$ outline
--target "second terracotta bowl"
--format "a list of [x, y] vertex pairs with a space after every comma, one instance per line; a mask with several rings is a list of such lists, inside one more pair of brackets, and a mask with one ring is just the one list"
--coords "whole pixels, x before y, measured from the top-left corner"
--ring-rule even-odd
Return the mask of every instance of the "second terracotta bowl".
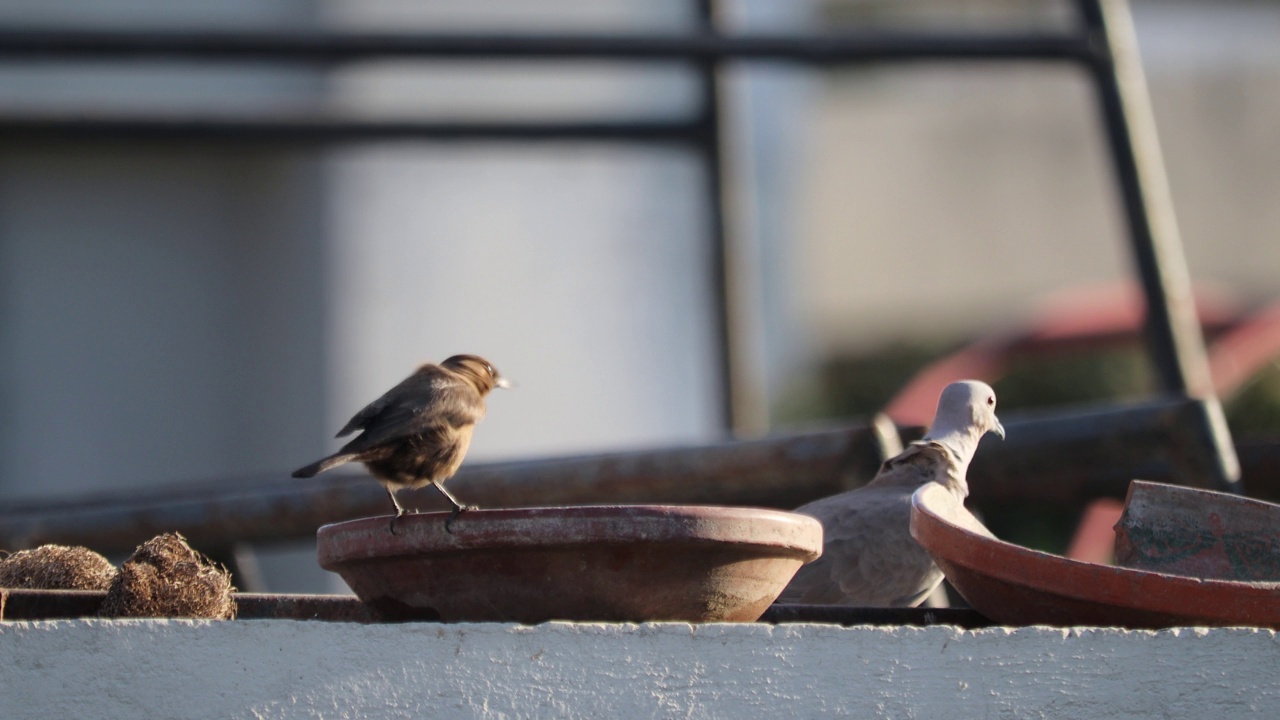
[[1280, 582], [1246, 582], [1190, 577], [1079, 561], [1014, 545], [995, 538], [942, 487], [931, 483], [915, 493], [912, 503], [911, 534], [927, 550], [955, 588], [974, 609], [994, 621], [1008, 625], [1115, 626], [1134, 628], [1162, 628], [1178, 626], [1256, 626], [1280, 629]]

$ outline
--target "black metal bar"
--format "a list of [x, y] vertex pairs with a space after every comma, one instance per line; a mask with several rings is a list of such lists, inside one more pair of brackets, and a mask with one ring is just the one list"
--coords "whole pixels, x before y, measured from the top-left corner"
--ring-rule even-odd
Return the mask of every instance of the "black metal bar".
[[[281, 619], [369, 623], [388, 621], [373, 608], [351, 596], [335, 595], [234, 593], [233, 598], [237, 606], [236, 619]], [[92, 591], [0, 588], [0, 621], [24, 621], [96, 617], [106, 595], [106, 591]]]
[[970, 629], [990, 627], [996, 624], [976, 611], [966, 608], [888, 608], [773, 604], [765, 612], [758, 622], [773, 624], [810, 623], [838, 624], [845, 626], [918, 626], [947, 625]]
[[[734, 321], [735, 296], [731, 274], [735, 266], [731, 257], [732, 249], [726, 222], [731, 205], [726, 195], [721, 103], [722, 88], [719, 65], [713, 57], [699, 61], [699, 116], [697, 121], [702, 130], [697, 148], [703, 172], [708, 224], [710, 284], [713, 334], [716, 345], [715, 367], [718, 379], [721, 422], [722, 428], [729, 432], [742, 430], [736, 417], [741, 405], [738, 389], [740, 381]], [[698, 28], [704, 32], [713, 33], [716, 29], [716, 10], [713, 0], [695, 0]]]
[[113, 112], [0, 110], [0, 140], [45, 141], [92, 140], [141, 141], [221, 141], [254, 142], [288, 145], [336, 142], [414, 140], [490, 142], [570, 141], [577, 142], [654, 142], [687, 143], [699, 141], [704, 129], [702, 123], [678, 120], [626, 121], [523, 121], [439, 120], [368, 121], [300, 114], [278, 115], [216, 115], [159, 111], [148, 114]]
[[1244, 492], [1247, 496], [1280, 503], [1280, 442], [1247, 441], [1239, 443], [1238, 450], [1242, 467], [1242, 483]]
[[1211, 472], [1218, 488], [1237, 489], [1240, 469], [1213, 386], [1186, 265], [1155, 128], [1155, 123], [1126, 4], [1121, 0], [1078, 0], [1086, 31], [1105, 52], [1095, 55], [1090, 67], [1097, 91], [1111, 157], [1114, 164], [1135, 262], [1147, 303], [1147, 332], [1151, 355], [1161, 386], [1168, 392], [1204, 399], [1212, 406], [1206, 417], [1212, 430], [1206, 449], [1216, 459]]
[[47, 29], [0, 28], [0, 57], [12, 59], [182, 59], [291, 62], [336, 62], [380, 58], [454, 58], [470, 60], [662, 60], [685, 61], [742, 60], [787, 61], [818, 65], [884, 61], [948, 60], [1014, 60], [1087, 61], [1095, 50], [1083, 37], [1062, 33], [908, 33], [879, 31], [833, 35], [800, 35], [760, 34], [731, 36], [709, 33], [694, 35], [624, 34], [564, 34], [542, 35], [510, 34], [468, 35], [237, 30], [220, 31], [47, 30]]
[[[774, 604], [768, 608], [758, 622], [771, 624], [814, 623], [881, 626], [890, 625], [926, 626], [933, 625], [949, 625], [972, 629], [992, 626], [992, 621], [973, 610], [965, 608], [862, 608], [854, 607]], [[236, 619], [285, 619], [309, 621], [371, 623], [394, 622], [353, 596], [337, 595], [233, 593], [237, 608]], [[5, 622], [95, 617], [106, 595], [104, 591], [85, 591], [0, 588], [0, 620]]]
[[70, 590], [53, 590], [0, 588], [0, 621], [6, 622], [30, 620], [44, 620], [86, 617], [95, 617], [106, 595], [106, 591]]
[[233, 597], [237, 606], [237, 619], [280, 619], [369, 623], [390, 621], [375, 609], [352, 596], [336, 595], [302, 594], [235, 593]]

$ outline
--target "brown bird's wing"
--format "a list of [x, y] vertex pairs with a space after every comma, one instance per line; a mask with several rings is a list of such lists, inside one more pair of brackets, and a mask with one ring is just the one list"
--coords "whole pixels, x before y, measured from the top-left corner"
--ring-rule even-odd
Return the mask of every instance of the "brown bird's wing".
[[355, 414], [335, 437], [343, 437], [357, 430], [365, 429], [388, 408], [398, 404], [402, 405], [416, 397], [429, 399], [433, 391], [432, 384], [436, 379], [452, 377], [439, 366], [428, 365], [421, 368]]
[[939, 462], [946, 462], [945, 455], [926, 444], [912, 445], [900, 455], [888, 461], [874, 480], [862, 488], [819, 500], [801, 507], [795, 511], [817, 518], [824, 526], [824, 547], [822, 556], [801, 568], [779, 598], [781, 602], [811, 604], [833, 604], [870, 607], [899, 607], [917, 605], [940, 581], [941, 575], [927, 554], [910, 536], [909, 526], [911, 494], [919, 487], [935, 479]]
[[341, 438], [366, 427], [369, 422], [385, 409], [390, 402], [391, 394], [401, 386], [397, 386], [369, 404], [355, 415], [349, 421], [334, 437]]
[[436, 365], [421, 370], [394, 387], [354, 416], [339, 436], [361, 429], [365, 431], [342, 448], [342, 453], [358, 453], [381, 444], [426, 432], [441, 425], [457, 428], [473, 424], [484, 416], [483, 400], [473, 386]]

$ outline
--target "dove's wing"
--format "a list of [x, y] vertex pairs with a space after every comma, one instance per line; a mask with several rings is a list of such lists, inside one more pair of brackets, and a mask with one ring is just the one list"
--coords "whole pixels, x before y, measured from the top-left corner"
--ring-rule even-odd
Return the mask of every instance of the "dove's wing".
[[909, 526], [911, 494], [918, 488], [944, 473], [948, 453], [930, 443], [917, 443], [886, 463], [875, 479], [863, 488], [822, 499], [801, 507], [795, 511], [816, 517], [824, 526], [824, 550], [820, 558], [802, 567], [780, 597], [783, 602], [810, 604], [835, 604], [872, 607], [911, 606], [920, 603], [941, 580], [941, 574], [925, 551], [910, 537]]

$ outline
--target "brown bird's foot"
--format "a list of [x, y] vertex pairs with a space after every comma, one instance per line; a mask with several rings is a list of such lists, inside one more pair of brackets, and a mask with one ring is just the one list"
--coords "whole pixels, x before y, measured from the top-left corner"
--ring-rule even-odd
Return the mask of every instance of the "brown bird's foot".
[[465, 511], [478, 509], [476, 506], [457, 504], [445, 522], [445, 529], [447, 533], [452, 534], [451, 525], [458, 516]]
[[451, 527], [452, 522], [463, 512], [467, 510], [477, 509], [476, 507], [463, 504], [445, 488], [442, 481], [432, 483], [434, 486], [453, 507], [453, 511], [445, 523], [445, 531], [452, 534]]
[[409, 514], [404, 510], [400, 510], [397, 514], [393, 516], [390, 522], [390, 531], [392, 535], [397, 535], [396, 528], [397, 523], [405, 514]]
[[397, 522], [402, 516], [406, 514], [406, 508], [400, 504], [391, 486], [387, 485], [385, 488], [396, 510], [396, 514], [392, 519], [390, 523], [390, 531], [392, 535], [397, 535], [396, 530], [396, 526]]

